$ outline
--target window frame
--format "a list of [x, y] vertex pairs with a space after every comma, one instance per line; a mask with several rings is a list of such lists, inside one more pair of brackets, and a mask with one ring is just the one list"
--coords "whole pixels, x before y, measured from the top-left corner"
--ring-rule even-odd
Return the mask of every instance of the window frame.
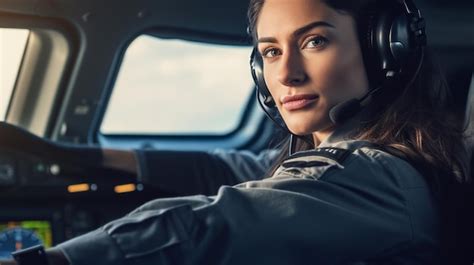
[[203, 151], [221, 148], [226, 149], [246, 149], [256, 151], [264, 149], [268, 146], [268, 141], [274, 133], [275, 127], [267, 118], [256, 101], [254, 84], [252, 89], [241, 117], [236, 129], [226, 134], [218, 135], [189, 134], [181, 135], [159, 134], [119, 134], [109, 135], [100, 133], [100, 127], [110, 100], [118, 73], [128, 47], [137, 37], [145, 34], [163, 39], [176, 39], [214, 44], [251, 47], [252, 39], [248, 36], [244, 38], [242, 36], [210, 33], [201, 31], [170, 27], [156, 27], [138, 32], [130, 37], [123, 46], [120, 52], [120, 57], [114, 68], [114, 77], [111, 81], [104, 97], [106, 99], [101, 109], [93, 130], [93, 142], [98, 144], [103, 147], [127, 149], [157, 149]]
[[[178, 37], [174, 34], [169, 32], [160, 30], [159, 32], [149, 31], [137, 35], [127, 43], [126, 47], [121, 52], [121, 59], [115, 70], [116, 74], [114, 79], [110, 86], [107, 102], [101, 112], [102, 112], [100, 123], [98, 125], [98, 138], [103, 137], [128, 137], [126, 138], [135, 137], [141, 138], [154, 137], [172, 138], [176, 137], [197, 138], [203, 139], [212, 138], [218, 138], [222, 139], [231, 137], [244, 127], [245, 123], [248, 119], [249, 112], [252, 110], [251, 105], [254, 92], [253, 82], [249, 84], [252, 88], [244, 101], [245, 105], [238, 114], [240, 116], [236, 118], [236, 125], [229, 131], [224, 133], [216, 132], [192, 132], [188, 133], [184, 132], [159, 133], [161, 132], [151, 133], [143, 133], [139, 132], [127, 133], [104, 133], [100, 130], [105, 118], [105, 114], [111, 102], [111, 100], [121, 68], [123, 64], [126, 53], [132, 43], [138, 38], [142, 36], [147, 36], [156, 38], [158, 40], [177, 40], [195, 43], [197, 44], [204, 43], [202, 44], [218, 45], [240, 47], [252, 47], [248, 45], [235, 45], [235, 43], [230, 44], [225, 42], [217, 42], [203, 41], [203, 36], [199, 35], [200, 39], [193, 36], [197, 33], [194, 30], [190, 38], [189, 36], [183, 37]], [[248, 58], [250, 59], [251, 50], [250, 49]], [[190, 34], [187, 30], [185, 34]], [[250, 72], [250, 65], [249, 67], [249, 74]]]
[[[42, 18], [30, 15], [2, 13], [0, 17], [0, 27], [5, 28], [30, 30], [23, 55], [5, 114], [4, 121], [17, 125], [41, 137], [51, 138], [53, 128], [60, 111], [66, 92], [67, 85], [70, 80], [74, 60], [77, 58], [79, 38], [76, 30], [71, 24], [64, 20], [56, 18]], [[40, 68], [30, 66], [44, 64], [49, 65], [55, 62], [54, 67], [60, 67], [61, 74], [44, 67]], [[61, 59], [51, 51], [58, 49], [61, 45], [67, 50], [67, 54]], [[40, 94], [47, 90], [51, 97], [36, 97], [29, 92], [36, 91]], [[32, 109], [32, 105], [37, 106], [37, 104], [47, 106], [47, 110], [39, 112]], [[32, 35], [36, 35], [36, 44], [31, 43]], [[38, 79], [47, 81], [38, 82]], [[46, 105], [44, 100], [49, 101]], [[61, 64], [56, 63], [62, 60]]]

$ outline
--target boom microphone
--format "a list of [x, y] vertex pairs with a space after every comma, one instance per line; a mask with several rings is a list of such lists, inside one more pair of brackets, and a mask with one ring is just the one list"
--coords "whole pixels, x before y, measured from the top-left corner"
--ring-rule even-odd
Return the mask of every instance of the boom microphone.
[[382, 86], [376, 88], [369, 91], [360, 99], [356, 98], [351, 99], [337, 104], [330, 109], [329, 114], [330, 120], [335, 124], [339, 124], [343, 122], [357, 114], [366, 105], [361, 103], [366, 100], [370, 96], [376, 93]]
[[350, 99], [350, 100], [339, 103], [332, 107], [329, 113], [330, 120], [335, 124], [339, 124], [345, 121], [349, 118], [353, 116], [357, 113], [362, 109], [362, 107], [361, 103], [362, 99]]

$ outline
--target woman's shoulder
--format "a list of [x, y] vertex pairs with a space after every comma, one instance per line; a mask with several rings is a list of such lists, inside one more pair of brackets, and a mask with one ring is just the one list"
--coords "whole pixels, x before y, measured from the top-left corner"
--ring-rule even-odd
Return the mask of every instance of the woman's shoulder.
[[400, 156], [388, 151], [382, 146], [367, 141], [359, 140], [346, 140], [321, 146], [316, 149], [297, 153], [285, 161], [280, 168], [280, 173], [290, 168], [294, 173], [297, 166], [300, 175], [311, 175], [315, 178], [323, 180], [336, 179], [342, 179], [344, 180], [357, 178], [361, 180], [390, 182], [402, 188], [423, 188], [428, 187], [420, 172], [413, 166], [411, 162]]

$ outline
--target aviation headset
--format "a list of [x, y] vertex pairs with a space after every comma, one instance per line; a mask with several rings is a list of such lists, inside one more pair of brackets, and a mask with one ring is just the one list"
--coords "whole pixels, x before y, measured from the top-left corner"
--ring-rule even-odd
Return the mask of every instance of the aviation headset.
[[[379, 90], [388, 81], [409, 73], [410, 66], [414, 65], [414, 58], [419, 57], [418, 66], [407, 86], [411, 86], [420, 70], [424, 56], [424, 46], [426, 46], [425, 21], [420, 12], [412, 0], [402, 0], [392, 1], [382, 0], [369, 6], [359, 26], [359, 36], [365, 65], [371, 86], [366, 95], [359, 99], [353, 99], [338, 104], [330, 110], [330, 117], [333, 123], [341, 123], [359, 111], [362, 107], [361, 103], [367, 98]], [[278, 112], [274, 101], [265, 82], [263, 72], [263, 59], [255, 46], [250, 57], [251, 73], [256, 86], [257, 99], [266, 114], [276, 123], [285, 130], [289, 131]]]

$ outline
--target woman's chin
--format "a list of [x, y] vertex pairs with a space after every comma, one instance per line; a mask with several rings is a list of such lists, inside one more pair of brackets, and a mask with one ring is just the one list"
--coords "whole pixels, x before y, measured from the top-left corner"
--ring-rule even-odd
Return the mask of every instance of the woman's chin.
[[315, 111], [311, 112], [307, 112], [297, 115], [284, 115], [283, 117], [288, 128], [289, 128], [290, 132], [296, 135], [309, 135], [332, 126], [332, 124], [329, 118], [329, 114], [325, 111]]
[[293, 127], [290, 126], [289, 129], [292, 134], [300, 136], [309, 135], [313, 133], [314, 132], [313, 130], [309, 128]]
[[306, 126], [300, 126], [303, 124], [298, 124], [295, 126], [290, 125], [292, 124], [288, 124], [289, 129], [292, 134], [300, 136], [309, 135], [313, 134], [319, 131], [323, 131], [328, 129], [332, 127], [332, 124], [309, 124]]

